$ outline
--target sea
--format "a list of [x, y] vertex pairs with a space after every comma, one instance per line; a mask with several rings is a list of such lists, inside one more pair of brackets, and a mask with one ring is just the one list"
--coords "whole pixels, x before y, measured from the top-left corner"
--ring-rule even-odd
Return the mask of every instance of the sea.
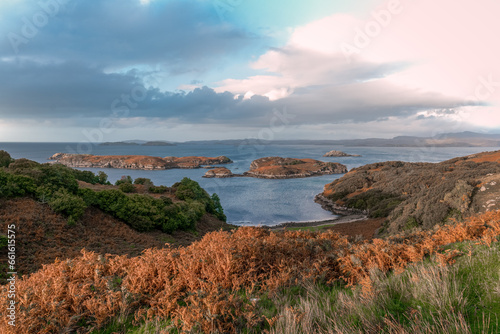
[[[195, 180], [210, 194], [217, 193], [230, 223], [238, 225], [274, 225], [287, 222], [300, 222], [329, 220], [337, 217], [314, 202], [314, 197], [323, 191], [325, 185], [341, 177], [342, 174], [293, 179], [261, 179], [245, 177], [218, 179], [202, 178], [207, 169], [176, 169], [152, 171], [136, 170], [87, 168], [93, 172], [104, 171], [112, 183], [124, 176], [129, 175], [133, 178], [143, 177], [151, 179], [155, 185], [163, 185], [170, 186], [185, 177]], [[257, 144], [243, 141], [239, 144], [217, 144], [183, 143], [172, 146], [127, 146], [86, 145], [85, 153], [100, 155], [145, 155], [162, 157], [171, 156], [201, 156], [214, 157], [224, 155], [233, 160], [233, 164], [223, 165], [235, 173], [242, 173], [248, 170], [251, 162], [257, 158], [275, 156], [297, 158], [309, 158], [325, 161], [342, 163], [349, 169], [376, 162], [391, 161], [420, 162], [441, 162], [452, 158], [481, 152], [498, 150], [498, 147], [348, 147], [325, 145], [280, 145], [262, 142]], [[49, 162], [48, 158], [58, 152], [68, 153], [81, 152], [82, 145], [78, 143], [0, 143], [0, 149], [9, 152], [13, 158], [25, 158], [42, 163]], [[322, 155], [331, 150], [340, 150], [350, 154], [358, 154], [362, 157], [343, 157], [327, 158]]]

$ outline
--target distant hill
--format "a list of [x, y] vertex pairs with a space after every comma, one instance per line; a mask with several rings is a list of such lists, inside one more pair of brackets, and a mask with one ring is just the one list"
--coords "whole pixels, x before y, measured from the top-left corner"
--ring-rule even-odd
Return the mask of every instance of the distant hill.
[[[391, 139], [377, 138], [354, 139], [332, 140], [276, 140], [267, 142], [276, 145], [323, 145], [353, 147], [495, 147], [500, 146], [500, 134], [484, 134], [472, 132], [463, 132], [459, 133], [449, 133], [441, 134], [431, 137], [403, 136], [398, 136]], [[191, 141], [186, 143], [194, 144], [223, 145], [238, 145], [245, 144], [262, 143], [262, 141], [255, 139], [236, 139], [232, 140]]]
[[209, 145], [249, 145], [267, 143], [275, 145], [315, 145], [334, 146], [357, 147], [496, 147], [500, 146], [500, 134], [486, 134], [467, 131], [458, 133], [445, 133], [436, 135], [432, 137], [404, 136], [397, 136], [391, 139], [383, 138], [348, 139], [332, 140], [323, 139], [319, 140], [300, 139], [264, 141], [255, 138], [220, 140], [209, 140], [178, 142], [131, 140], [116, 142], [106, 142], [99, 144], [106, 146], [129, 146], [133, 145], [148, 146], [173, 146], [186, 144]]
[[149, 141], [133, 140], [129, 140], [131, 141], [110, 142], [105, 142], [100, 144], [100, 145], [105, 146], [177, 146], [175, 145], [177, 144], [163, 141]]

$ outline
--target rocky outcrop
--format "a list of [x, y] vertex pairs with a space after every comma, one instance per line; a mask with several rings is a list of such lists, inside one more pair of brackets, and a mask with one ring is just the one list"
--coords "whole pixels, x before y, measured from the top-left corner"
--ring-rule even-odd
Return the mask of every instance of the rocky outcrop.
[[453, 159], [439, 163], [413, 163], [393, 161], [371, 164], [354, 169], [339, 179], [325, 186], [324, 192], [315, 198], [324, 208], [338, 214], [344, 214], [341, 210], [367, 210], [372, 217], [389, 217], [384, 229], [385, 233], [393, 234], [417, 228], [430, 229], [435, 225], [446, 222], [453, 218], [460, 219], [490, 210], [500, 209], [500, 151], [472, 155]]
[[323, 157], [359, 157], [362, 155], [352, 154], [348, 154], [344, 152], [335, 150], [332, 150], [323, 155]]
[[338, 163], [326, 162], [310, 159], [299, 159], [275, 157], [267, 157], [252, 161], [249, 171], [244, 173], [244, 176], [261, 178], [278, 179], [299, 178], [331, 174], [339, 174], [348, 172], [346, 166]]
[[221, 168], [216, 168], [208, 170], [203, 177], [206, 178], [227, 178], [237, 176], [234, 174], [228, 169], [224, 167], [219, 167]]
[[56, 153], [49, 159], [73, 168], [112, 168], [129, 169], [152, 170], [162, 170], [176, 168], [183, 168], [187, 169], [198, 168], [205, 166], [232, 163], [230, 159], [224, 156], [214, 157], [216, 158], [191, 156], [189, 157], [168, 157], [164, 158], [138, 155], [128, 155], [102, 156], [83, 154], [76, 154]]

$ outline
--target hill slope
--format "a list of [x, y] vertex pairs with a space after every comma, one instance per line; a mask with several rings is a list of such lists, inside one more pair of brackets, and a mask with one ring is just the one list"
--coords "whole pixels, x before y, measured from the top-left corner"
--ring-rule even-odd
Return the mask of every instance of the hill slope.
[[359, 211], [368, 212], [373, 217], [389, 216], [385, 231], [391, 234], [419, 227], [430, 230], [435, 224], [443, 223], [452, 218], [458, 219], [500, 208], [500, 151], [482, 153], [453, 159], [439, 163], [412, 163], [393, 161], [370, 164], [352, 170], [341, 178], [325, 186], [324, 192], [316, 198], [325, 208], [334, 212]]

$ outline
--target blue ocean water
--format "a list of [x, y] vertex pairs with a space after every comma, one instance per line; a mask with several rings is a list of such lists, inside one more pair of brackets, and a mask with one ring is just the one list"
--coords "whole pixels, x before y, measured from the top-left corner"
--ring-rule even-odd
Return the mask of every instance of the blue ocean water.
[[[104, 169], [112, 183], [128, 174], [133, 178], [142, 177], [150, 178], [156, 185], [165, 185], [169, 186], [185, 177], [195, 180], [210, 193], [218, 193], [229, 222], [240, 225], [271, 225], [292, 221], [313, 221], [330, 219], [335, 217], [313, 201], [315, 195], [322, 192], [324, 186], [343, 175], [330, 175], [298, 179], [282, 180], [247, 178], [209, 179], [202, 178], [207, 169], [177, 169], [157, 171], [127, 170], [121, 169]], [[253, 145], [191, 144], [187, 143], [174, 146], [106, 146], [94, 145], [87, 153], [99, 155], [132, 155], [137, 154], [163, 157], [168, 156], [205, 156], [212, 157], [225, 155], [235, 162], [225, 166], [237, 174], [248, 170], [251, 162], [261, 157], [274, 156], [297, 158], [311, 158], [324, 161], [338, 162], [346, 165], [349, 169], [371, 163], [384, 161], [439, 162], [456, 157], [480, 152], [497, 150], [499, 148], [444, 148], [424, 147], [420, 148], [392, 147], [388, 148], [372, 147], [332, 147], [328, 145], [281, 145], [265, 144]], [[6, 150], [15, 158], [26, 158], [42, 163], [47, 162], [50, 156], [58, 152], [77, 152], [78, 143], [0, 143], [0, 150]], [[351, 154], [360, 154], [360, 157], [324, 158], [323, 154], [334, 149], [344, 151]], [[86, 169], [95, 172], [103, 169]]]

